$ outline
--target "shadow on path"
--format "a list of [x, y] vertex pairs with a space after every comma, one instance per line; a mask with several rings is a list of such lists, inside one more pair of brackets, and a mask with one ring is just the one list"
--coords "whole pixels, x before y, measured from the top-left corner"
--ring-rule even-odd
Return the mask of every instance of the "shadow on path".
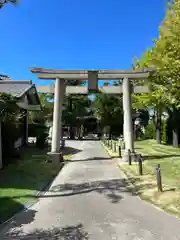
[[23, 233], [21, 230], [12, 232], [10, 233], [6, 233], [3, 238], [0, 239], [5, 240], [41, 240], [39, 239], [46, 240], [89, 240], [87, 231], [86, 233], [85, 231], [82, 224], [78, 224], [73, 226], [68, 226], [61, 228], [54, 228], [46, 230], [41, 229], [37, 229], [32, 232], [28, 233]]
[[[51, 188], [46, 195], [42, 194], [37, 198], [43, 198], [64, 197], [68, 197], [76, 195], [84, 194], [94, 192], [101, 194], [102, 194], [106, 197], [112, 202], [110, 203], [117, 203], [122, 199], [123, 199], [122, 193], [129, 193], [132, 195], [136, 195], [131, 185], [130, 185], [128, 180], [124, 179], [110, 179], [110, 180], [103, 181], [105, 180], [98, 181], [94, 181], [77, 184], [71, 183], [69, 183], [57, 185]], [[31, 197], [31, 195], [22, 195], [21, 198], [24, 197]]]
[[106, 158], [100, 157], [95, 157], [91, 158], [83, 159], [85, 158], [81, 159], [75, 160], [66, 160], [66, 162], [81, 162], [96, 161], [110, 161], [111, 159], [107, 157]]
[[65, 146], [62, 150], [63, 154], [66, 155], [74, 155], [82, 151], [82, 150], [76, 148], [68, 147], [70, 146]]

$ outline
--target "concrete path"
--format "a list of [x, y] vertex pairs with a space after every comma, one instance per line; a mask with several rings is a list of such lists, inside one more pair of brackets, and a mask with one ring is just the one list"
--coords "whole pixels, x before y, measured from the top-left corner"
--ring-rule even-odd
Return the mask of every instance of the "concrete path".
[[74, 155], [73, 161], [65, 166], [54, 181], [50, 189], [34, 206], [19, 214], [2, 229], [0, 235], [1, 240], [6, 239], [13, 240], [30, 239], [37, 240], [35, 239], [83, 240], [87, 239], [92, 240], [109, 240], [113, 239], [124, 240], [138, 239], [151, 240], [171, 240], [180, 239], [180, 221], [176, 219], [140, 200], [126, 189], [127, 183], [121, 175], [121, 173], [114, 161], [109, 159], [107, 154], [98, 141], [69, 141], [68, 144], [72, 147], [78, 149], [78, 153]]

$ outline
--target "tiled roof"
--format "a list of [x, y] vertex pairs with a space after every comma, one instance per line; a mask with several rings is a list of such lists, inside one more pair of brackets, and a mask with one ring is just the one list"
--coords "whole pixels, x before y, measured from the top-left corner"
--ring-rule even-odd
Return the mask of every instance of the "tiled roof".
[[[29, 110], [40, 110], [40, 101], [36, 88], [34, 84], [32, 84], [32, 81], [16, 81], [9, 79], [1, 79], [0, 82], [0, 93], [4, 93], [9, 94], [16, 98], [17, 98], [17, 105], [21, 108]], [[23, 97], [24, 95], [28, 96], [28, 104]], [[0, 100], [1, 102], [1, 98]]]
[[14, 97], [20, 98], [20, 97], [32, 87], [32, 84], [26, 83], [24, 82], [20, 83], [20, 81], [14, 81], [16, 83], [13, 83], [13, 81], [2, 81], [2, 83], [0, 80], [0, 92], [1, 92], [5, 93], [10, 94]]

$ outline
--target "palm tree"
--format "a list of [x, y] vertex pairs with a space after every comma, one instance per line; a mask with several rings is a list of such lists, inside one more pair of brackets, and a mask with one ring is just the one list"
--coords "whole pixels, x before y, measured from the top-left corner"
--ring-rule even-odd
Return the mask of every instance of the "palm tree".
[[18, 2], [18, 0], [0, 0], [0, 8], [1, 8], [7, 3], [17, 4]]

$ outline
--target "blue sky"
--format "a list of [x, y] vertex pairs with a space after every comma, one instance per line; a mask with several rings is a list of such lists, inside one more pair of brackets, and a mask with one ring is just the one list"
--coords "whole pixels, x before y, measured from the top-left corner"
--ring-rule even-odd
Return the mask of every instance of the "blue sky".
[[47, 0], [20, 0], [19, 6], [15, 7], [9, 4], [0, 10], [0, 27], [1, 31], [0, 44], [0, 73], [9, 75], [14, 80], [31, 80], [38, 85], [43, 84], [48, 84], [49, 81], [38, 80], [29, 70], [29, 66], [63, 69], [127, 69], [131, 68], [134, 56], [140, 57], [145, 49], [152, 46], [152, 40], [158, 36], [158, 27], [165, 13], [166, 0], [154, 0], [148, 1], [140, 0], [136, 1], [132, 0], [127, 1], [115, 0], [55, 0], [51, 1]]

